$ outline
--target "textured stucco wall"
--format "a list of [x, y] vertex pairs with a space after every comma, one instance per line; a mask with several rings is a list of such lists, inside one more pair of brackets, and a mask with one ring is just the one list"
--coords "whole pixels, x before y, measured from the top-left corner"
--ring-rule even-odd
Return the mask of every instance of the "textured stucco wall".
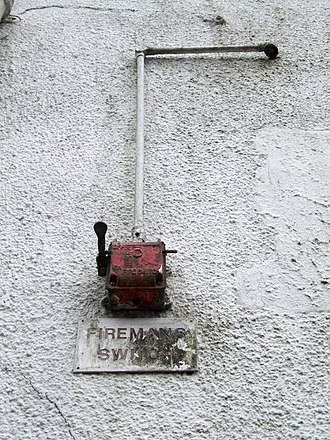
[[[10, 12], [13, 5], [13, 0], [0, 0], [0, 22], [6, 20]], [[8, 20], [10, 19], [9, 17]]]
[[[16, 0], [13, 11], [22, 21], [0, 26], [1, 102], [1, 315], [0, 438], [6, 440], [26, 439], [129, 440], [220, 439], [324, 440], [329, 438], [329, 185], [329, 17], [329, 2], [300, 0], [194, 1], [130, 0], [99, 1], [76, 0]], [[96, 242], [92, 226], [97, 219], [109, 223], [109, 239], [129, 240], [133, 209], [135, 113], [135, 49], [147, 46], [181, 46], [259, 43], [266, 40], [278, 44], [281, 56], [271, 63], [260, 54], [153, 60], [146, 65], [146, 226], [149, 240], [161, 237], [169, 247], [180, 252], [169, 259], [172, 271], [169, 288], [174, 308], [166, 315], [198, 320], [200, 372], [193, 375], [72, 375], [72, 369], [78, 318], [82, 316], [107, 316], [101, 305], [105, 282], [97, 278], [95, 266]]]

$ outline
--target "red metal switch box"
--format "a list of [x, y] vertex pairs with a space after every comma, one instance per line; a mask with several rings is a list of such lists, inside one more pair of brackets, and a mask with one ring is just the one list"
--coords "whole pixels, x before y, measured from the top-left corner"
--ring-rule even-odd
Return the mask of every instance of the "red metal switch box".
[[153, 242], [136, 241], [128, 242], [120, 242], [114, 241], [111, 243], [108, 251], [105, 250], [105, 237], [107, 229], [107, 225], [102, 222], [98, 222], [93, 226], [98, 238], [98, 248], [99, 252], [97, 257], [98, 275], [106, 277], [106, 287], [108, 291], [108, 295], [103, 299], [103, 305], [110, 310], [151, 310], [160, 311], [169, 307], [170, 303], [165, 291], [166, 287], [166, 253], [176, 253], [176, 250], [166, 250], [164, 242], [160, 240]]
[[109, 249], [107, 272], [106, 273], [106, 284], [109, 294], [103, 303], [113, 310], [119, 309], [141, 309], [162, 310], [166, 307], [167, 299], [165, 295], [166, 281], [166, 255], [165, 244], [160, 240], [156, 242], [112, 242]]

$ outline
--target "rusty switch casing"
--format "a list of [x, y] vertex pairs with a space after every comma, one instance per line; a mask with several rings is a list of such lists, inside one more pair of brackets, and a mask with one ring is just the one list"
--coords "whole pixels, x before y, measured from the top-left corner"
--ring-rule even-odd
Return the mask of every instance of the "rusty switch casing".
[[105, 223], [99, 222], [95, 224], [94, 228], [99, 240], [99, 254], [97, 258], [98, 269], [99, 275], [106, 276], [106, 286], [108, 293], [107, 297], [103, 301], [103, 305], [110, 310], [151, 310], [160, 311], [169, 307], [170, 303], [166, 291], [166, 254], [177, 252], [166, 250], [164, 242], [160, 240], [153, 242], [121, 242], [113, 241], [110, 245], [109, 250], [105, 252], [105, 235], [107, 228]]
[[128, 309], [137, 308], [157, 310], [163, 310], [165, 306], [166, 268], [165, 253], [165, 246], [163, 242], [159, 241], [157, 242], [148, 242], [144, 243], [130, 242], [121, 243], [117, 242], [112, 242], [110, 246], [108, 267], [106, 277], [106, 287], [109, 293], [108, 302], [110, 309]]

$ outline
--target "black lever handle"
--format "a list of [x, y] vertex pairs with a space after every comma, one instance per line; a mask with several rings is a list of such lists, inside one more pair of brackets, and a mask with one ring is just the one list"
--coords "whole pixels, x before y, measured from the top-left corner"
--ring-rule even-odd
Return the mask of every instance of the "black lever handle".
[[105, 276], [106, 274], [107, 262], [107, 254], [105, 250], [105, 237], [107, 230], [107, 225], [103, 222], [97, 222], [94, 226], [94, 230], [97, 236], [98, 240], [98, 255], [96, 259], [97, 260], [98, 274], [100, 276]]

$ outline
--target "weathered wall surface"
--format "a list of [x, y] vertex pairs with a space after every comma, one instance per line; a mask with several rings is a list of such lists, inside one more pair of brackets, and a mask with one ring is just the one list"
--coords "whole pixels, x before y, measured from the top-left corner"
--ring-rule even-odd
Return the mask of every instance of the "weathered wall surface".
[[[1, 100], [1, 377], [1, 439], [158, 440], [191, 439], [325, 440], [329, 438], [329, 212], [329, 90], [327, 86], [329, 67], [329, 2], [300, 0], [201, 1], [115, 0], [111, 2], [79, 0], [17, 0], [12, 12], [22, 17], [20, 22], [0, 26]], [[168, 289], [173, 301], [172, 311], [162, 315], [197, 319], [199, 331], [199, 373], [192, 375], [72, 375], [72, 368], [78, 319], [82, 316], [107, 316], [100, 303], [104, 295], [104, 281], [97, 278], [95, 266], [96, 242], [92, 225], [99, 219], [109, 223], [109, 239], [129, 240], [133, 208], [136, 75], [134, 49], [149, 46], [239, 45], [269, 41], [278, 44], [281, 57], [270, 62], [261, 54], [151, 60], [146, 65], [146, 226], [149, 240], [161, 237], [169, 247], [180, 252], [170, 260], [172, 272]]]

